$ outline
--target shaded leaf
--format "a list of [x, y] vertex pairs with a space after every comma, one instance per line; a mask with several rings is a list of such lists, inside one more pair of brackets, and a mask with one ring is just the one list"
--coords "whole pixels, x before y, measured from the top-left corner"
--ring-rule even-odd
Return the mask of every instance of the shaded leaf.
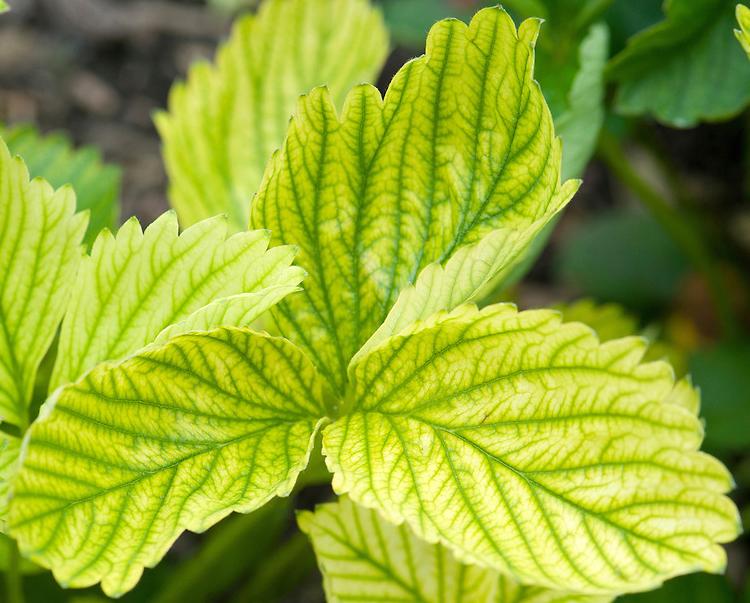
[[750, 63], [732, 36], [735, 20], [733, 3], [726, 0], [673, 0], [665, 4], [665, 20], [633, 36], [624, 50], [612, 59], [607, 71], [609, 77], [619, 84], [615, 105], [617, 110], [628, 115], [650, 114], [666, 124], [678, 127], [689, 127], [705, 120], [711, 121], [730, 117], [742, 110], [750, 100]]
[[374, 511], [357, 506], [345, 496], [337, 502], [318, 506], [314, 512], [303, 512], [298, 515], [299, 526], [312, 540], [324, 580], [328, 603], [395, 601], [419, 601], [425, 603], [440, 603], [446, 601], [457, 603], [595, 603], [611, 600], [607, 597], [589, 597], [557, 592], [538, 587], [525, 587], [490, 570], [457, 562], [447, 549], [437, 544], [430, 544], [417, 538], [405, 524], [395, 526], [385, 521]]

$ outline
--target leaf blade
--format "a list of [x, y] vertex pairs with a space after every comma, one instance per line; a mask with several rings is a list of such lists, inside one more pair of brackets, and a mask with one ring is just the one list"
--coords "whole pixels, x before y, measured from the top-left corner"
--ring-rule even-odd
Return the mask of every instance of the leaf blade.
[[70, 141], [61, 133], [42, 136], [31, 125], [17, 125], [0, 131], [12, 153], [16, 153], [24, 157], [32, 177], [40, 176], [56, 188], [70, 183], [76, 194], [77, 211], [89, 210], [89, 223], [85, 239], [89, 246], [103, 228], [115, 228], [119, 215], [119, 196], [121, 177], [121, 170], [114, 165], [103, 163], [99, 152], [93, 147], [74, 148]]
[[202, 531], [233, 511], [249, 512], [276, 496], [287, 496], [307, 463], [318, 427], [326, 413], [326, 392], [306, 358], [286, 341], [239, 329], [221, 329], [211, 332], [182, 335], [161, 346], [153, 346], [117, 364], [101, 364], [76, 383], [57, 390], [29, 431], [10, 506], [9, 525], [23, 553], [46, 567], [50, 567], [61, 584], [78, 588], [101, 581], [104, 592], [115, 597], [135, 586], [145, 566], [155, 565], [183, 530]]
[[246, 229], [250, 202], [260, 182], [267, 159], [282, 142], [288, 121], [298, 97], [317, 85], [328, 84], [338, 100], [350, 86], [376, 77], [388, 51], [388, 38], [380, 13], [365, 0], [271, 0], [262, 4], [257, 16], [246, 16], [236, 22], [229, 40], [219, 51], [215, 65], [199, 64], [191, 69], [187, 82], [175, 85], [170, 93], [168, 112], [158, 113], [155, 121], [162, 138], [165, 163], [170, 177], [169, 194], [171, 204], [179, 213], [181, 225], [186, 226], [220, 213], [229, 214], [232, 230]]
[[396, 526], [385, 521], [373, 510], [357, 506], [346, 496], [336, 502], [317, 506], [314, 512], [298, 513], [298, 524], [311, 540], [323, 575], [327, 601], [334, 603], [381, 601], [419, 601], [425, 603], [449, 601], [456, 603], [598, 603], [611, 600], [605, 597], [589, 597], [551, 591], [538, 587], [525, 587], [490, 570], [459, 563], [444, 547], [420, 540], [403, 524]]
[[102, 361], [119, 359], [156, 340], [165, 341], [168, 337], [191, 330], [208, 330], [221, 326], [249, 326], [256, 317], [281, 298], [296, 290], [303, 274], [299, 268], [291, 265], [295, 250], [289, 247], [267, 249], [269, 234], [261, 231], [246, 231], [227, 237], [227, 225], [224, 217], [207, 219], [178, 234], [177, 220], [172, 212], [167, 212], [143, 231], [135, 217], [128, 221], [115, 236], [106, 231], [102, 232], [81, 267], [71, 301], [71, 308], [63, 322], [57, 360], [53, 371], [50, 390], [75, 380], [86, 371]]
[[75, 195], [69, 186], [55, 191], [44, 181], [38, 178], [30, 181], [25, 165], [20, 158], [12, 158], [5, 143], [0, 140], [0, 417], [23, 428], [28, 424], [28, 409], [37, 369], [54, 336], [65, 309], [82, 252], [80, 244], [86, 225], [86, 214], [75, 214]]
[[720, 0], [702, 0], [696, 1], [676, 0], [665, 5], [665, 19], [631, 38], [626, 48], [611, 60], [607, 70], [608, 78], [619, 83], [615, 104], [618, 111], [630, 115], [652, 114], [663, 123], [677, 127], [690, 127], [701, 121], [714, 121], [728, 118], [742, 110], [750, 100], [750, 65], [739, 47], [730, 39], [734, 22], [734, 10], [731, 4]]
[[273, 311], [278, 329], [307, 350], [336, 389], [344, 391], [348, 362], [382, 322], [399, 294], [428, 264], [445, 262], [464, 245], [474, 244], [497, 228], [528, 233], [536, 221], [548, 221], [567, 203], [577, 184], [560, 184], [560, 141], [555, 139], [552, 119], [538, 86], [533, 81], [533, 48], [539, 22], [528, 20], [517, 30], [511, 18], [500, 8], [480, 10], [469, 25], [452, 19], [436, 23], [428, 37], [426, 54], [406, 64], [392, 80], [384, 100], [373, 86], [360, 86], [351, 91], [339, 116], [327, 90], [317, 88], [301, 100], [283, 147], [271, 160], [252, 209], [251, 224], [272, 230], [275, 242], [300, 244], [299, 262], [309, 273], [304, 293]]
[[686, 395], [684, 383], [673, 393], [672, 370], [664, 363], [639, 364], [644, 344], [633, 337], [599, 345], [589, 327], [573, 324], [561, 327], [556, 313], [547, 311], [517, 312], [509, 305], [497, 305], [480, 312], [468, 306], [418, 325], [374, 349], [353, 368], [355, 385], [350, 395], [351, 413], [324, 429], [324, 448], [336, 491], [380, 512], [393, 522], [407, 521], [420, 537], [448, 545], [463, 560], [491, 567], [525, 582], [584, 593], [606, 594], [651, 588], [670, 576], [700, 568], [719, 572], [725, 562], [724, 551], [715, 543], [734, 539], [739, 526], [736, 507], [722, 494], [732, 487], [731, 477], [721, 463], [698, 451], [703, 432], [692, 402], [675, 403]]

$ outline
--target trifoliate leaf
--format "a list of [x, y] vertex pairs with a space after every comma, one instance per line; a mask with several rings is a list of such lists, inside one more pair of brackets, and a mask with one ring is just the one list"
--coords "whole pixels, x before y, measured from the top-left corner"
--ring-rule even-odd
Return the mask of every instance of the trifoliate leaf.
[[733, 484], [723, 464], [698, 450], [703, 436], [701, 423], [687, 405], [674, 402], [685, 393], [683, 385], [675, 395], [671, 368], [665, 363], [639, 363], [646, 344], [638, 337], [599, 344], [589, 327], [574, 323], [562, 325], [555, 311], [516, 312], [513, 306], [501, 304], [480, 311], [465, 305], [449, 315], [437, 315], [382, 343], [352, 367], [353, 384], [347, 397], [347, 413], [324, 430], [323, 447], [336, 491], [365, 506], [377, 509], [393, 522], [406, 521], [419, 537], [448, 546], [464, 561], [491, 567], [522, 582], [589, 594], [605, 594], [647, 589], [672, 576], [700, 569], [716, 572], [725, 568], [725, 553], [718, 543], [734, 539], [740, 527], [736, 507], [724, 494]]
[[86, 215], [75, 213], [75, 195], [68, 186], [55, 191], [42, 179], [29, 180], [27, 169], [20, 158], [12, 158], [4, 142], [0, 138], [0, 420], [25, 427], [28, 421], [28, 407], [38, 366], [52, 341], [66, 307], [82, 252], [81, 241], [86, 228]]
[[[397, 296], [428, 264], [446, 262], [464, 245], [477, 243], [497, 229], [514, 241], [508, 263], [517, 262], [517, 249], [530, 243], [517, 237], [539, 231], [531, 227], [550, 220], [569, 201], [578, 183], [560, 184], [560, 142], [555, 139], [551, 116], [533, 76], [533, 46], [540, 24], [535, 20], [525, 21], [517, 32], [511, 18], [500, 7], [479, 11], [469, 26], [452, 19], [435, 24], [428, 37], [426, 55], [408, 63], [395, 75], [384, 100], [373, 86], [359, 86], [349, 94], [340, 117], [327, 90], [318, 88], [301, 100], [282, 150], [272, 158], [252, 210], [251, 224], [271, 230], [275, 241], [300, 244], [299, 262], [309, 273], [304, 292], [273, 310], [279, 330], [307, 349], [320, 369], [340, 392], [344, 390], [348, 361], [384, 320]], [[504, 258], [489, 258], [499, 272], [507, 268]]]
[[45, 405], [25, 441], [20, 470], [15, 477], [8, 518], [11, 535], [17, 538], [22, 554], [51, 569], [64, 587], [83, 587], [101, 581], [104, 592], [117, 597], [136, 585], [144, 567], [156, 564], [183, 530], [203, 531], [233, 511], [250, 512], [275, 496], [287, 496], [307, 462], [327, 399], [321, 381], [307, 359], [290, 343], [246, 330], [224, 329], [183, 335], [162, 346], [153, 346], [117, 364], [101, 364], [79, 381], [58, 390]]
[[156, 123], [163, 140], [165, 164], [170, 177], [169, 198], [184, 227], [219, 213], [227, 213], [234, 230], [246, 228], [251, 198], [257, 190], [268, 158], [282, 143], [289, 119], [299, 96], [317, 85], [327, 84], [338, 103], [351, 86], [375, 78], [388, 52], [388, 38], [380, 14], [365, 0], [269, 0], [263, 3], [257, 16], [246, 16], [237, 21], [229, 41], [219, 50], [216, 65], [201, 63], [191, 69], [186, 83], [176, 84], [169, 95], [169, 112], [157, 114]]
[[221, 326], [247, 326], [265, 310], [296, 288], [304, 275], [299, 268], [290, 266], [295, 251], [289, 247], [278, 247], [268, 250], [269, 233], [262, 231], [241, 232], [227, 238], [226, 217], [220, 216], [202, 221], [178, 235], [177, 220], [173, 212], [166, 212], [143, 232], [136, 218], [129, 219], [115, 236], [104, 230], [95, 242], [90, 256], [83, 261], [73, 293], [70, 310], [63, 321], [57, 360], [51, 380], [50, 390], [76, 379], [101, 361], [121, 359], [157, 339], [164, 341], [170, 336], [193, 330], [207, 330]]
[[665, 4], [666, 17], [663, 21], [632, 37], [625, 49], [612, 59], [607, 71], [610, 78], [620, 84], [615, 102], [617, 110], [628, 115], [650, 114], [666, 124], [678, 127], [690, 127], [703, 120], [716, 120], [730, 117], [744, 108], [750, 100], [750, 64], [741, 49], [732, 38], [732, 30], [735, 23], [734, 5], [726, 0], [673, 0]]
[[40, 176], [56, 188], [70, 183], [75, 191], [78, 211], [89, 210], [89, 224], [85, 240], [90, 244], [102, 228], [113, 228], [119, 216], [119, 195], [121, 176], [120, 169], [114, 165], [102, 163], [101, 157], [98, 151], [92, 147], [74, 149], [68, 139], [63, 135], [58, 133], [41, 137], [32, 126], [20, 125], [1, 132], [11, 152], [24, 157], [32, 177]]
[[750, 58], [750, 8], [739, 3], [736, 8], [736, 16], [740, 29], [735, 29], [735, 35]]
[[356, 505], [343, 496], [338, 502], [318, 506], [314, 512], [303, 512], [298, 515], [299, 526], [311, 538], [323, 577], [327, 602], [332, 603], [394, 601], [418, 601], [424, 603], [439, 603], [450, 601], [456, 603], [594, 603], [611, 600], [607, 598], [577, 596], [537, 587], [525, 587], [490, 570], [458, 563], [445, 547], [418, 539], [405, 524], [396, 526], [385, 521], [376, 512]]

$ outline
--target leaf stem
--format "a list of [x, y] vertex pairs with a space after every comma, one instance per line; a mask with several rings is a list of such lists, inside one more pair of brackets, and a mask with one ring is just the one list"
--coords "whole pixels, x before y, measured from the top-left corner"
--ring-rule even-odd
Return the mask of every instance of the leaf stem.
[[717, 266], [717, 262], [713, 259], [700, 230], [691, 220], [674, 207], [665, 199], [633, 169], [622, 147], [615, 137], [604, 131], [600, 138], [597, 151], [598, 155], [620, 182], [632, 191], [682, 251], [697, 271], [701, 273], [706, 280], [723, 336], [728, 339], [734, 338], [738, 333], [738, 325], [732, 310], [731, 303]]
[[21, 560], [20, 554], [15, 540], [7, 538], [8, 556], [8, 567], [5, 576], [7, 599], [9, 603], [24, 603], [24, 599], [22, 577], [20, 568]]

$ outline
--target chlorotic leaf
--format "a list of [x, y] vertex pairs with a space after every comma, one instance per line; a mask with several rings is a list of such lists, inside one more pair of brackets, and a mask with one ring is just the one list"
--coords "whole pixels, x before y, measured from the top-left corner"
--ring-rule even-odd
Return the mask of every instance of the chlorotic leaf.
[[157, 339], [162, 341], [181, 332], [210, 329], [221, 326], [247, 326], [265, 310], [290, 292], [295, 291], [304, 274], [299, 268], [290, 266], [295, 252], [291, 247], [277, 247], [267, 250], [270, 234], [263, 231], [245, 231], [227, 238], [227, 218], [219, 216], [202, 221], [178, 235], [177, 220], [173, 212], [167, 212], [143, 231], [135, 217], [127, 221], [115, 236], [106, 230], [101, 233], [81, 267], [71, 301], [71, 308], [63, 322], [57, 360], [52, 376], [50, 390], [75, 380], [101, 361], [121, 359]]
[[719, 543], [734, 539], [740, 529], [737, 508], [722, 494], [732, 487], [731, 476], [720, 462], [698, 450], [703, 436], [702, 425], [688, 404], [675, 403], [675, 389], [671, 368], [663, 362], [640, 364], [646, 343], [635, 337], [600, 344], [589, 327], [575, 323], [562, 325], [556, 311], [517, 312], [512, 305], [499, 304], [480, 311], [470, 305], [435, 317], [383, 342], [351, 368], [353, 381], [343, 416], [323, 431], [323, 446], [335, 491], [381, 513], [394, 524], [406, 521], [419, 537], [451, 547], [460, 560], [493, 568], [526, 583], [590, 594], [611, 594], [652, 588], [671, 576], [700, 569], [716, 572], [725, 568], [725, 553]]
[[638, 320], [621, 306], [613, 303], [607, 303], [599, 304], [589, 298], [584, 298], [575, 302], [557, 307], [565, 322], [580, 322], [592, 328], [596, 333], [601, 342], [606, 342], [614, 339], [637, 335], [639, 331]]
[[0, 432], [0, 533], [4, 533], [6, 530], [5, 522], [6, 518], [10, 479], [15, 472], [21, 443], [20, 439], [6, 433]]
[[76, 194], [77, 211], [89, 210], [89, 224], [85, 240], [90, 244], [102, 228], [113, 228], [119, 216], [119, 196], [121, 173], [119, 168], [110, 164], [104, 164], [98, 151], [92, 147], [74, 149], [68, 139], [63, 135], [58, 133], [42, 136], [30, 125], [18, 125], [0, 132], [11, 152], [23, 156], [32, 177], [42, 177], [55, 187], [71, 184]]
[[215, 66], [203, 63], [191, 68], [187, 82], [174, 85], [169, 98], [169, 112], [157, 114], [156, 123], [162, 137], [164, 158], [170, 178], [169, 198], [184, 227], [219, 213], [229, 214], [232, 229], [246, 229], [251, 198], [257, 190], [268, 158], [282, 143], [289, 119], [299, 96], [317, 85], [327, 84], [338, 101], [351, 86], [375, 78], [388, 52], [388, 37], [379, 12], [371, 7], [367, 0], [269, 0], [262, 5], [257, 16], [246, 16], [237, 21], [229, 40], [219, 51]]
[[611, 60], [607, 73], [619, 86], [615, 103], [618, 111], [630, 115], [651, 114], [668, 125], [679, 127], [690, 127], [703, 120], [716, 120], [730, 117], [742, 110], [750, 100], [750, 64], [741, 49], [732, 38], [732, 30], [735, 23], [734, 6], [726, 0], [673, 0], [665, 4], [666, 19], [632, 37], [626, 48]]
[[[305, 349], [336, 389], [343, 392], [349, 360], [382, 323], [400, 293], [427, 265], [447, 261], [464, 245], [475, 244], [496, 229], [513, 235], [537, 233], [532, 225], [551, 220], [576, 191], [577, 182], [560, 183], [561, 150], [545, 100], [533, 78], [533, 47], [539, 28], [538, 20], [525, 21], [518, 31], [507, 13], [498, 7], [479, 11], [469, 26], [457, 20], [441, 21], [430, 30], [425, 55], [406, 64], [393, 79], [384, 100], [373, 86], [358, 86], [348, 96], [341, 116], [337, 115], [330, 93], [321, 87], [302, 98], [282, 149], [272, 158], [252, 207], [251, 224], [272, 230], [275, 242], [300, 244], [299, 263], [310, 273], [303, 292], [276, 307], [273, 313], [278, 329]], [[501, 258], [491, 260], [498, 270], [505, 268]], [[512, 250], [530, 242], [515, 240]], [[516, 251], [508, 261], [517, 262]]]
[[740, 43], [750, 58], [750, 8], [747, 6], [739, 3], [736, 8], [736, 16], [740, 29], [735, 29], [735, 34]]
[[178, 336], [163, 346], [153, 346], [117, 364], [101, 364], [76, 383], [60, 389], [48, 400], [26, 438], [20, 467], [14, 481], [8, 517], [11, 535], [17, 538], [22, 554], [52, 570], [62, 586], [83, 587], [101, 581], [104, 592], [113, 597], [135, 586], [144, 567], [156, 564], [183, 530], [203, 531], [233, 511], [251, 512], [275, 496], [287, 496], [307, 462], [328, 399], [321, 381], [307, 359], [290, 343], [250, 331], [232, 328]]
[[0, 141], [0, 420], [25, 427], [29, 420], [28, 409], [37, 369], [54, 336], [64, 312], [82, 253], [81, 241], [86, 228], [86, 215], [75, 213], [75, 196], [70, 186], [54, 191], [48, 183], [38, 178], [30, 181], [26, 167], [20, 158], [12, 158], [4, 142]]
[[429, 544], [419, 539], [403, 524], [396, 526], [385, 521], [374, 511], [358, 506], [345, 496], [337, 502], [318, 506], [314, 512], [303, 512], [298, 515], [298, 523], [311, 539], [324, 580], [326, 598], [329, 603], [396, 601], [418, 601], [424, 603], [440, 603], [447, 601], [458, 603], [597, 603], [611, 599], [600, 597], [577, 596], [536, 587], [525, 587], [490, 570], [457, 562], [447, 549], [437, 544]]

